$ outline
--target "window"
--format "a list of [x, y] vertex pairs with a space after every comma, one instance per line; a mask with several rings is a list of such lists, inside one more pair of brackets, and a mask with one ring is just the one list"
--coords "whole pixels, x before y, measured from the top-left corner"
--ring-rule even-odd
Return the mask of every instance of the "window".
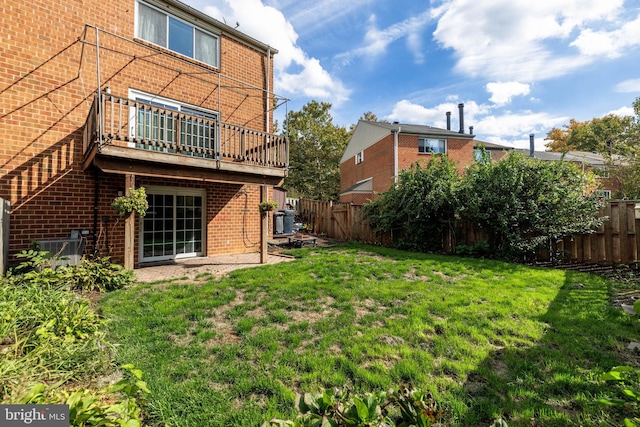
[[418, 138], [418, 152], [421, 153], [444, 154], [446, 151], [446, 140], [441, 139]]
[[[147, 103], [150, 107], [131, 108], [130, 115], [131, 136], [145, 141], [156, 142], [160, 145], [175, 144], [179, 142], [182, 147], [186, 147], [193, 151], [184, 151], [180, 154], [201, 157], [211, 157], [201, 153], [207, 151], [212, 152], [215, 148], [217, 112], [183, 104], [169, 99], [156, 96], [135, 90], [130, 90], [130, 99]], [[145, 148], [151, 150], [167, 152], [173, 152], [175, 150], [152, 145], [137, 144], [137, 148]], [[180, 112], [191, 115], [191, 117], [179, 116], [172, 111]]]
[[596, 197], [606, 199], [610, 199], [611, 197], [611, 190], [596, 190], [595, 193]]
[[171, 50], [215, 67], [219, 67], [219, 38], [199, 28], [148, 5], [142, 2], [137, 2], [136, 37]]
[[356, 164], [362, 163], [364, 158], [364, 153], [362, 150], [361, 152], [357, 153], [355, 157], [355, 160]]
[[203, 254], [205, 246], [206, 224], [206, 194], [204, 190], [166, 187], [147, 187], [147, 199], [149, 203], [147, 214], [142, 220], [142, 225], [140, 231], [140, 243], [139, 254], [141, 261], [154, 261], [199, 256]]
[[608, 168], [606, 167], [602, 168], [594, 168], [594, 172], [597, 178], [604, 179], [608, 178], [610, 177], [610, 173]]
[[474, 148], [474, 161], [479, 162], [490, 162], [491, 158], [491, 152], [485, 149], [479, 148]]

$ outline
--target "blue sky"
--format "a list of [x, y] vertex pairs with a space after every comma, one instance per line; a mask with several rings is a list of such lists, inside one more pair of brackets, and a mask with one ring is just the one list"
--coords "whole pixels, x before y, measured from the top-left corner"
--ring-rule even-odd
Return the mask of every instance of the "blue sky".
[[[530, 132], [536, 134], [536, 149], [544, 149], [544, 137], [551, 128], [567, 124], [571, 118], [583, 121], [611, 113], [633, 115], [632, 103], [640, 94], [640, 0], [255, 0], [182, 0], [190, 5], [230, 25], [279, 50], [274, 62], [276, 93], [289, 99], [287, 110], [297, 110], [313, 99], [331, 103], [334, 123], [347, 127], [368, 111], [390, 121], [446, 127], [445, 112], [452, 111], [452, 129], [458, 130], [458, 103], [465, 104], [465, 131], [472, 125], [478, 140], [528, 148]], [[281, 124], [286, 111], [283, 105], [275, 114]]]

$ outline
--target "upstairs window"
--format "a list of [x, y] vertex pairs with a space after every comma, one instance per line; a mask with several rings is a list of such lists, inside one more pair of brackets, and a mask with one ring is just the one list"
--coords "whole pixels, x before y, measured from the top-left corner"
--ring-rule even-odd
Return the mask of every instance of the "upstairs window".
[[446, 140], [442, 139], [418, 138], [418, 152], [421, 153], [438, 154], [442, 154], [446, 153]]
[[362, 151], [358, 153], [357, 153], [355, 157], [355, 160], [356, 164], [362, 163], [364, 159], [364, 152]]
[[137, 2], [136, 35], [139, 38], [215, 67], [219, 67], [219, 38], [201, 29], [142, 2]]

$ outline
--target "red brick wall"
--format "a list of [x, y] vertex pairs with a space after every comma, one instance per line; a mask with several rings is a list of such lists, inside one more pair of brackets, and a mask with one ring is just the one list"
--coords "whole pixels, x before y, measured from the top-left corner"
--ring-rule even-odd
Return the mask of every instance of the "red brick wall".
[[[10, 234], [10, 255], [28, 247], [32, 240], [69, 237], [71, 230], [93, 230], [94, 177], [92, 172], [82, 170], [82, 132], [92, 97], [97, 88], [96, 31], [84, 24], [94, 25], [105, 31], [99, 31], [101, 88], [109, 87], [113, 94], [127, 97], [129, 87], [219, 111], [221, 120], [259, 130], [266, 130], [264, 93], [259, 88], [265, 88], [266, 54], [223, 35], [221, 39], [220, 75], [208, 72], [191, 60], [178, 60], [175, 55], [158, 55], [148, 48], [119, 37], [134, 39], [135, 4], [134, 0], [105, 1], [93, 0], [58, 2], [54, 0], [4, 0], [0, 23], [0, 133], [3, 139], [0, 150], [0, 197], [11, 201]], [[244, 197], [233, 197], [241, 188], [227, 184], [206, 184], [209, 228], [208, 255], [249, 250], [258, 238], [259, 217], [256, 211], [246, 216], [247, 224], [241, 224], [239, 219]], [[110, 205], [116, 186], [124, 187], [124, 177], [112, 176], [110, 180], [101, 179], [98, 218], [114, 215]], [[119, 224], [113, 232], [114, 250], [117, 256], [122, 252]], [[248, 187], [250, 207], [258, 204], [257, 186]], [[162, 181], [141, 178], [140, 184], [157, 185]]]

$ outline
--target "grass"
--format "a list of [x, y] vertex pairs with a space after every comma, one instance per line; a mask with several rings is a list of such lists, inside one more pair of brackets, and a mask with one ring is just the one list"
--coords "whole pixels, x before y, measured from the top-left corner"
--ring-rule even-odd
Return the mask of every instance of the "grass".
[[612, 367], [627, 362], [625, 346], [637, 336], [637, 322], [610, 305], [612, 282], [598, 276], [489, 261], [413, 253], [361, 245], [348, 245], [331, 248], [309, 248], [293, 251], [300, 258], [292, 262], [235, 271], [227, 278], [217, 281], [143, 284], [104, 295], [100, 310], [109, 321], [111, 337], [121, 344], [117, 357], [141, 368], [152, 392], [147, 407], [152, 424], [174, 426], [257, 426], [267, 419], [296, 417], [296, 396], [323, 388], [348, 387], [360, 393], [408, 384], [431, 392], [445, 412], [445, 425], [489, 425], [500, 416], [511, 425], [596, 426], [619, 422], [619, 415], [606, 412], [593, 401], [611, 392], [597, 377]]

